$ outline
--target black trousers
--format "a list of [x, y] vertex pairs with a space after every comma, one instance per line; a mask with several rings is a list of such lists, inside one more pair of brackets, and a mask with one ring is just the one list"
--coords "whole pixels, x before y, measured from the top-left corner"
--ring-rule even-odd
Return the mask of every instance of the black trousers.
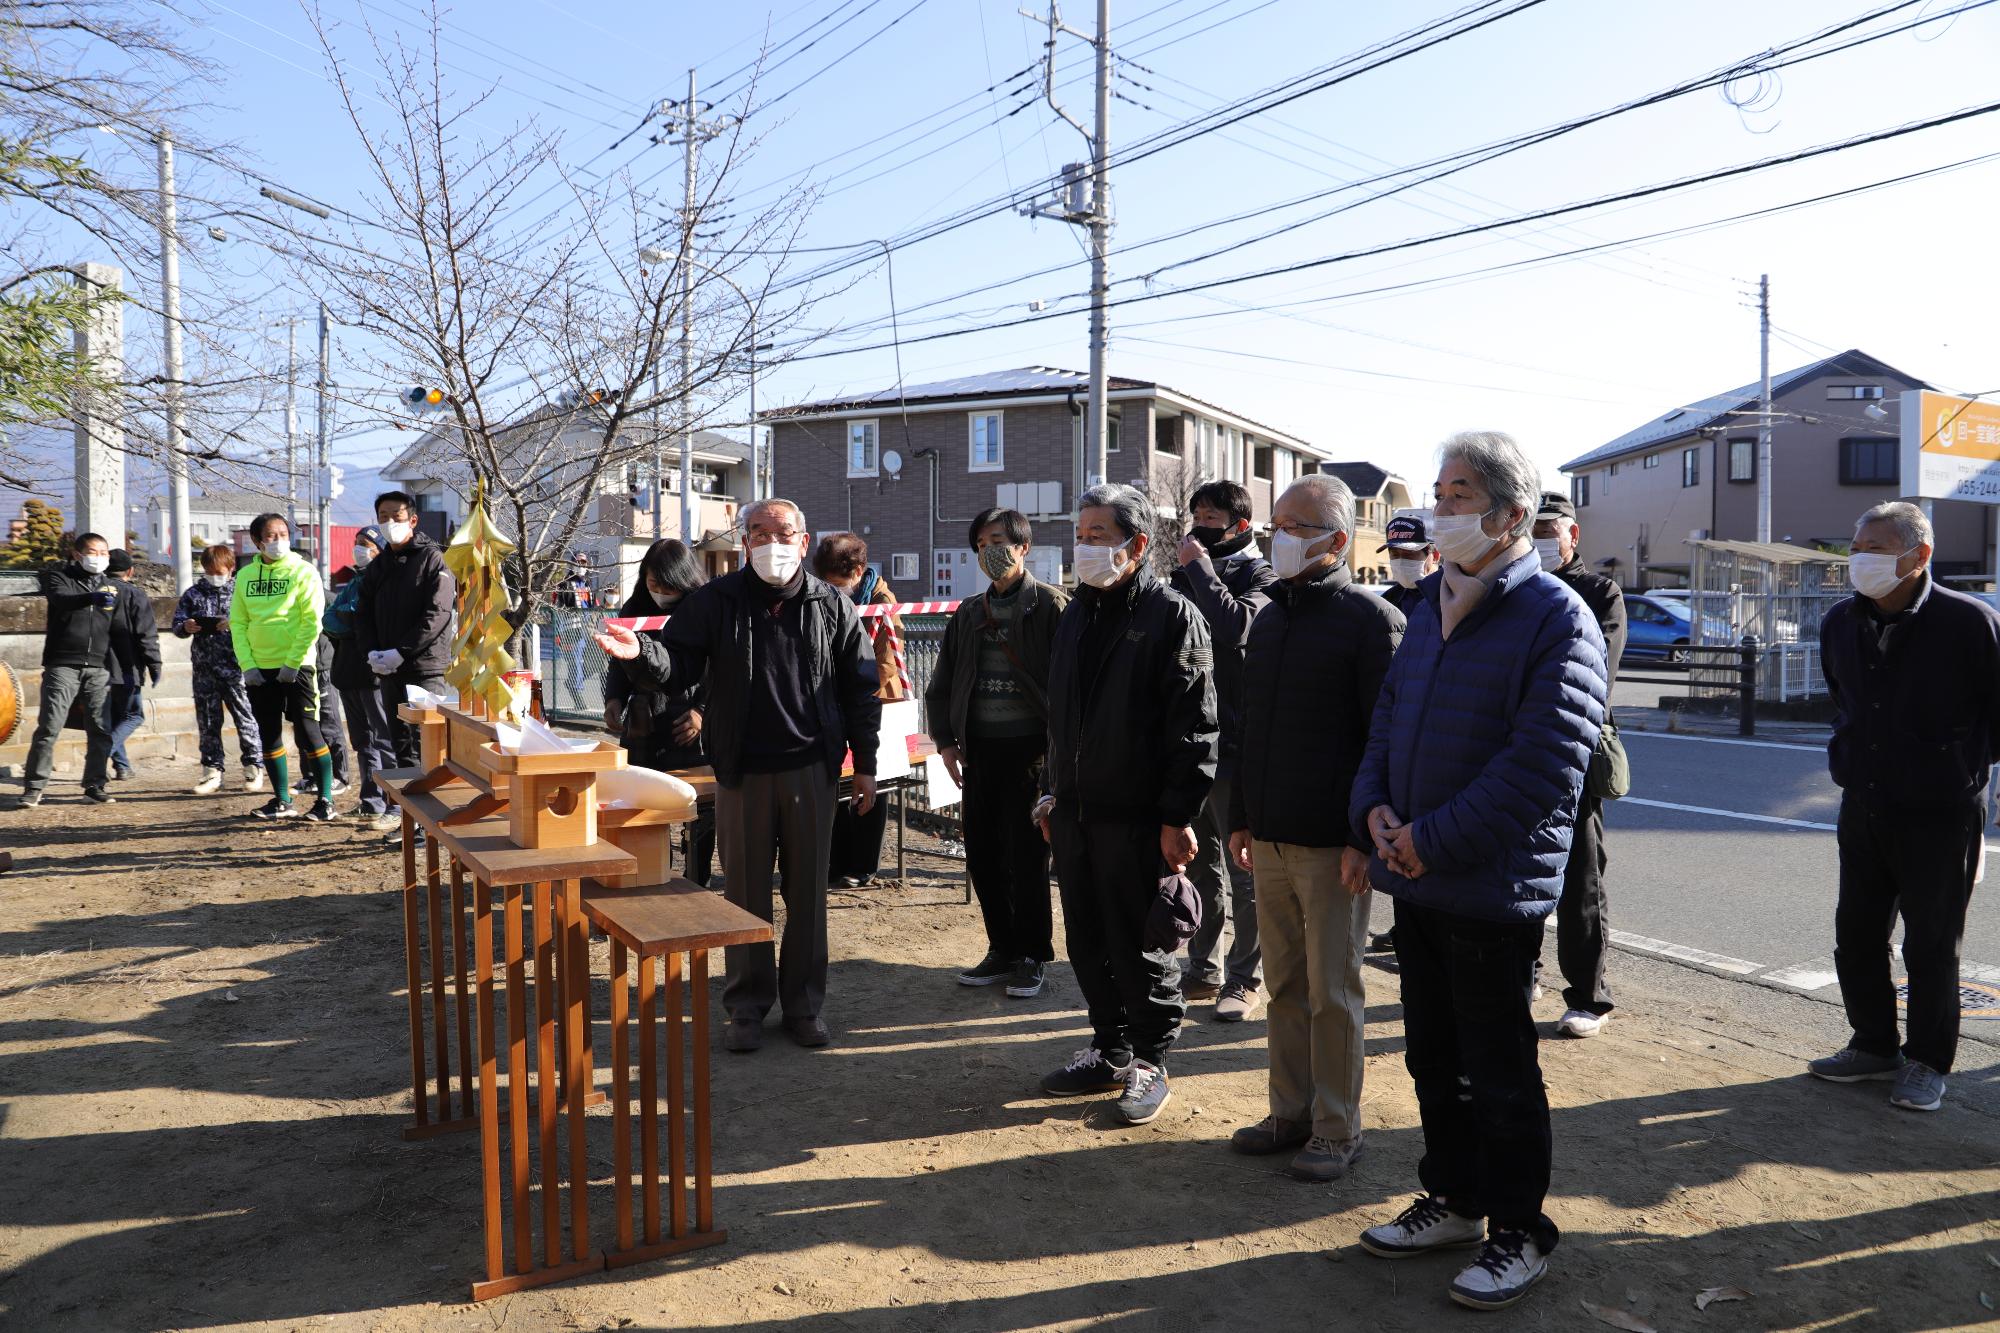
[[[319, 677], [315, 669], [309, 665], [299, 668], [295, 681], [287, 683], [278, 680], [275, 670], [266, 670], [262, 683], [245, 683], [267, 759], [285, 755], [284, 724], [289, 719], [298, 751], [299, 773], [328, 746], [320, 725], [321, 698]], [[280, 790], [273, 792], [279, 800], [289, 800], [290, 793]]]
[[1552, 1141], [1549, 1107], [1537, 1056], [1538, 1033], [1529, 1007], [1533, 968], [1543, 943], [1543, 922], [1489, 922], [1398, 900], [1394, 928], [1405, 1022], [1406, 1062], [1419, 1102], [1425, 1147], [1418, 1169], [1422, 1185], [1461, 1217], [1489, 1217], [1492, 1230], [1523, 1230], [1545, 1253], [1555, 1246], [1560, 1232], [1542, 1210], [1551, 1177]]
[[1898, 914], [1904, 924], [1903, 961], [1909, 979], [1904, 1054], [1944, 1074], [1952, 1070], [1959, 1031], [1959, 964], [1964, 925], [1973, 886], [1982, 868], [1985, 810], [1980, 800], [1941, 808], [1908, 810], [1875, 808], [1852, 796], [1844, 797], [1838, 818], [1839, 890], [1835, 921], [1835, 963], [1855, 1049], [1885, 1057], [1898, 1051], [1896, 1003], [1889, 944]]
[[1030, 816], [1038, 798], [1045, 747], [1044, 737], [977, 740], [969, 752], [963, 767], [964, 787], [961, 810], [968, 874], [983, 917], [989, 951], [1005, 959], [1053, 960], [1050, 848]]
[[1174, 954], [1144, 948], [1144, 931], [1162, 872], [1158, 824], [1084, 820], [1058, 810], [1051, 819], [1052, 855], [1062, 897], [1067, 949], [1093, 1028], [1093, 1046], [1114, 1063], [1123, 1063], [1128, 1053], [1162, 1068], [1185, 1011]]
[[776, 1003], [787, 1019], [818, 1017], [824, 1000], [829, 957], [825, 876], [836, 787], [825, 765], [817, 760], [786, 772], [745, 774], [736, 787], [719, 787], [716, 798], [716, 840], [725, 874], [725, 899], [767, 922], [773, 921], [773, 864], [786, 910], [781, 952], [770, 943], [729, 946], [726, 951], [723, 1008], [732, 1019], [760, 1022]]
[[1605, 977], [1608, 933], [1608, 904], [1603, 878], [1608, 858], [1605, 851], [1602, 798], [1584, 792], [1574, 826], [1571, 853], [1557, 910], [1557, 956], [1566, 984], [1563, 993], [1565, 1007], [1602, 1016], [1615, 1008]]

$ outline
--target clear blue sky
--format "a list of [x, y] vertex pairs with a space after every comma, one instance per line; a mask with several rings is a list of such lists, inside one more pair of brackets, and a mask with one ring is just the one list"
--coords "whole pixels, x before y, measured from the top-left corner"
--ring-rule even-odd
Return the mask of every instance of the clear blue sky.
[[[1911, 373], [1960, 392], [2000, 388], [1993, 237], [2000, 228], [2000, 163], [1640, 248], [1383, 295], [1262, 310], [1695, 223], [1992, 152], [2000, 114], [1807, 163], [1580, 217], [1115, 311], [1112, 372], [1162, 381], [1425, 484], [1435, 443], [1454, 428], [1495, 427], [1515, 432], [1548, 469], [1663, 410], [1756, 376], [1756, 317], [1745, 303], [1760, 271], [1773, 277], [1776, 370], [1856, 345]], [[484, 0], [447, 12], [449, 78], [499, 90], [478, 119], [496, 135], [529, 116], [564, 133], [570, 161], [591, 159], [697, 68], [705, 90], [752, 57], [765, 31], [782, 41], [837, 8], [852, 21], [766, 78], [766, 93], [788, 88], [903, 16], [762, 118], [748, 189], [805, 171], [824, 189], [802, 241], [827, 247], [893, 233], [1033, 180], [1084, 154], [1079, 136], [1038, 104], [991, 124], [1023, 100], [981, 91], [1037, 59], [1043, 31], [998, 0], [815, 0], [766, 6]], [[1583, 114], [1724, 66], [1863, 11], [1862, 1], [1552, 0], [1489, 28], [1128, 167], [1116, 174], [1117, 246]], [[1160, 276], [1161, 287], [1323, 256], [1809, 147], [1999, 98], [2000, 5], [1783, 72], [1764, 109], [1740, 110], [1711, 90], [1620, 118], [1437, 183]], [[1303, 0], [1116, 0], [1113, 45], [1130, 61], [1111, 118], [1114, 149], [1216, 105], [1300, 74], [1449, 11], [1446, 0], [1359, 5]], [[333, 203], [357, 207], [367, 179], [300, 10], [277, 0], [208, 0], [200, 45], [232, 71], [203, 131], [239, 143], [268, 174]], [[1059, 320], [905, 347], [908, 381], [1024, 364], [1085, 367], [1084, 265], [1058, 273], [912, 314], [906, 335], [1017, 316], [1036, 298], [1075, 314]], [[897, 297], [906, 310], [1005, 276], [1083, 257], [1069, 227], [1004, 214], [897, 254]], [[764, 405], [892, 384], [893, 358], [884, 350], [799, 362], [766, 378]], [[1246, 239], [1312, 210], [1292, 210], [1113, 258], [1114, 281]], [[323, 0], [360, 57], [359, 21], [414, 34], [419, 14], [406, 0]], [[888, 314], [880, 271], [812, 311], [813, 324], [874, 323]], [[643, 135], [597, 161], [677, 181], [677, 149], [643, 146]], [[1065, 38], [1064, 102], [1088, 119], [1085, 48]], [[351, 464], [381, 463], [408, 435], [348, 443]], [[1088, 26], [1089, 0], [1071, 0], [1064, 17]]]

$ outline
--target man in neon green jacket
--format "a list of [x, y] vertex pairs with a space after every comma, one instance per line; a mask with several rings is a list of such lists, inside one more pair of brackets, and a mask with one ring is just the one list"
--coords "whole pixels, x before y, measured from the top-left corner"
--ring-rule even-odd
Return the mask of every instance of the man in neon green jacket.
[[306, 818], [325, 823], [336, 818], [332, 805], [333, 769], [330, 752], [320, 727], [320, 682], [314, 665], [324, 603], [323, 585], [314, 566], [291, 550], [289, 528], [282, 514], [266, 513], [255, 518], [250, 531], [260, 553], [237, 573], [229, 614], [232, 643], [265, 748], [265, 760], [274, 795], [255, 815], [271, 821], [296, 817], [282, 724], [289, 719], [304, 762], [312, 763], [319, 796]]

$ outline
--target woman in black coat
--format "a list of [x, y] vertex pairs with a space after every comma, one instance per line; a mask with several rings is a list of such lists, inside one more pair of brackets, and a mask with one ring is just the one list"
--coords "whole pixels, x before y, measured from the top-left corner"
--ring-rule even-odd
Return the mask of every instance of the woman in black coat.
[[[607, 662], [604, 692], [606, 728], [619, 736], [634, 764], [664, 771], [703, 767], [709, 763], [702, 738], [706, 688], [659, 690], [634, 662]], [[656, 541], [644, 555], [634, 593], [618, 611], [620, 617], [671, 616], [683, 597], [706, 581], [687, 544], [672, 538]], [[714, 817], [710, 808], [689, 829], [685, 876], [705, 887], [710, 878], [714, 846]], [[662, 631], [646, 631], [657, 639]]]

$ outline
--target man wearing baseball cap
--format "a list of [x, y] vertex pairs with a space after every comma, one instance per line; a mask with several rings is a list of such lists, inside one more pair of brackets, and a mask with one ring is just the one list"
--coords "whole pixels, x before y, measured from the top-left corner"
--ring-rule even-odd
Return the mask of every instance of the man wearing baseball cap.
[[[1598, 1035], [1613, 1007], [1605, 975], [1609, 914], [1603, 877], [1606, 861], [1602, 799], [1587, 780], [1579, 801], [1568, 865], [1556, 913], [1558, 962], [1565, 979], [1565, 1011], [1556, 1028], [1562, 1035], [1580, 1038]], [[1622, 590], [1613, 578], [1586, 568], [1578, 552], [1580, 532], [1573, 502], [1560, 492], [1544, 492], [1532, 531], [1532, 540], [1544, 569], [1571, 588], [1596, 617], [1606, 645], [1607, 692], [1614, 681], [1628, 633]]]
[[1426, 512], [1407, 511], [1393, 516], [1385, 528], [1385, 541], [1376, 551], [1389, 553], [1393, 584], [1382, 594], [1384, 599], [1407, 616], [1419, 595], [1415, 589], [1420, 581], [1438, 569], [1439, 557], [1429, 537]]

